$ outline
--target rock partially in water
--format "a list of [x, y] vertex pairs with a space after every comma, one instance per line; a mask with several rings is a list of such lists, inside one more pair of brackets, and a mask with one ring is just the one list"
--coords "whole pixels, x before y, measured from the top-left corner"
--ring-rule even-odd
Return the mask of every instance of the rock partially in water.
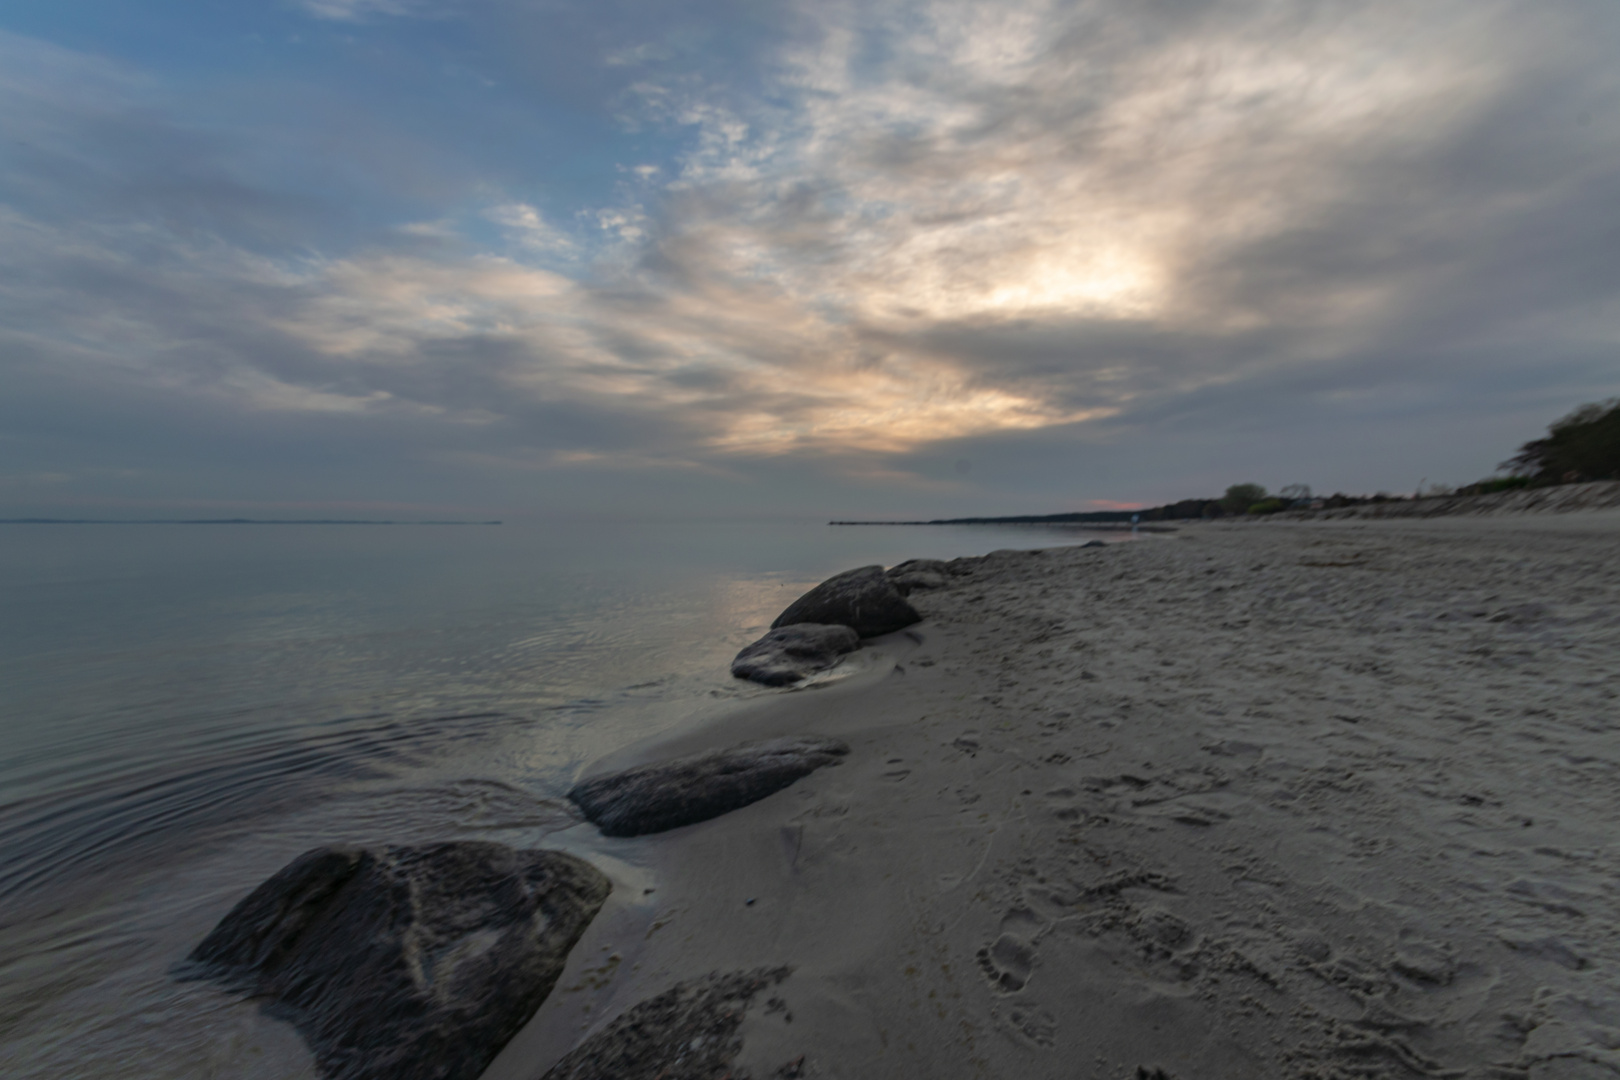
[[940, 588], [949, 583], [952, 572], [949, 564], [943, 560], [929, 559], [912, 559], [891, 568], [885, 573], [901, 596], [909, 596], [913, 591]]
[[772, 686], [787, 685], [835, 665], [841, 657], [859, 648], [859, 635], [848, 626], [803, 623], [775, 628], [739, 652], [730, 667], [733, 676]]
[[802, 623], [830, 624], [848, 626], [864, 638], [890, 633], [920, 621], [921, 617], [903, 597], [881, 567], [874, 565], [843, 572], [828, 579], [796, 600], [772, 624], [772, 629]]
[[738, 1031], [753, 997], [789, 976], [790, 967], [739, 972], [717, 973], [680, 983], [665, 992], [634, 1006], [565, 1056], [545, 1074], [542, 1080], [709, 1080], [733, 1075], [730, 1066], [744, 1045]]
[[295, 1024], [315, 1052], [318, 1068], [333, 1080], [474, 1080], [543, 1002], [563, 970], [566, 956], [609, 895], [610, 881], [588, 863], [571, 855], [477, 841], [375, 849], [324, 847], [306, 852], [258, 887], [234, 908], [191, 954], [179, 977], [208, 978], [264, 1000], [266, 1010]]
[[814, 736], [796, 736], [752, 742], [597, 777], [577, 784], [567, 795], [605, 835], [627, 837], [659, 832], [713, 818], [767, 797], [821, 767], [838, 762], [850, 749], [840, 740]]

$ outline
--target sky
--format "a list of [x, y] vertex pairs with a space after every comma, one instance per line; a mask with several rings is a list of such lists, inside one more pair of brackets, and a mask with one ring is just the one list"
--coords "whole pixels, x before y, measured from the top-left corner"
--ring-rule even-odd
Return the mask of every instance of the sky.
[[797, 0], [263, 0], [10, 0], [0, 11], [0, 516], [886, 516], [1041, 513], [1140, 505], [1213, 494], [1238, 481], [1357, 493], [1476, 481], [1575, 405], [1620, 394], [1620, 10], [1614, 0], [1073, 0]]

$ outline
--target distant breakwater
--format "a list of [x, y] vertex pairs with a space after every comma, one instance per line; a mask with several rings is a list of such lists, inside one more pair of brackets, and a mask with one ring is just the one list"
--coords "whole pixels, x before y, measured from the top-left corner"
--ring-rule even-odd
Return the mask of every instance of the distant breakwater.
[[1032, 516], [944, 519], [924, 521], [886, 521], [830, 520], [828, 526], [928, 526], [951, 525], [1061, 525], [1092, 530], [1162, 532], [1175, 531], [1175, 526], [1153, 523], [1133, 524], [1128, 517], [1098, 520], [1088, 515], [1057, 515], [1053, 516]]

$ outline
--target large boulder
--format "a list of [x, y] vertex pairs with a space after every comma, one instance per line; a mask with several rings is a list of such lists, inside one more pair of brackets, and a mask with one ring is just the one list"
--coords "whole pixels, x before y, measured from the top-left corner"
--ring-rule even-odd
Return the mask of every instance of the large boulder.
[[850, 749], [840, 740], [813, 736], [796, 736], [752, 742], [605, 775], [579, 783], [567, 795], [605, 835], [625, 837], [659, 832], [713, 818], [767, 797], [825, 765], [837, 763]]
[[730, 666], [733, 676], [772, 686], [787, 685], [835, 665], [841, 657], [859, 648], [859, 635], [848, 626], [804, 623], [776, 628], [740, 651]]
[[179, 977], [211, 978], [247, 995], [264, 998], [266, 1010], [295, 1024], [314, 1051], [319, 1069], [334, 1080], [474, 1080], [545, 999], [563, 970], [566, 956], [609, 895], [609, 879], [572, 855], [479, 842], [373, 849], [322, 846], [295, 859], [242, 900], [192, 952]]
[[830, 624], [848, 626], [864, 638], [886, 634], [920, 621], [921, 617], [901, 595], [880, 566], [874, 565], [847, 571], [828, 579], [796, 600], [772, 624], [772, 629], [802, 623]]

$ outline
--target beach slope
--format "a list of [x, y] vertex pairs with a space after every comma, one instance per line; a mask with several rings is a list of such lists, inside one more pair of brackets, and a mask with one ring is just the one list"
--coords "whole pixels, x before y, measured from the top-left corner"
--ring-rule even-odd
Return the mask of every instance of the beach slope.
[[[733, 1076], [1158, 1078], [1514, 1077], [1548, 1080], [1620, 1076], [1620, 558], [1620, 513], [1513, 518], [1199, 525], [1162, 540], [962, 559], [946, 586], [910, 595], [924, 622], [876, 643], [864, 674], [818, 689], [782, 692], [670, 744], [631, 748], [603, 768], [777, 735], [827, 735], [851, 746], [847, 758], [737, 812], [654, 836], [594, 841], [598, 864], [629, 882], [582, 940], [549, 1002], [485, 1075], [491, 1080], [532, 1080], [638, 1003], [715, 972], [778, 972], [719, 1032]], [[666, 1076], [682, 1075], [672, 1046]]]

